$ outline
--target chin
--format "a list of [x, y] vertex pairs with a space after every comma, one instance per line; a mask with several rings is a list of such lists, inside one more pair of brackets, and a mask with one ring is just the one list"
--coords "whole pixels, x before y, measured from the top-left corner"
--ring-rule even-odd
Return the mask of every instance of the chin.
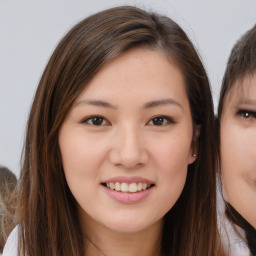
[[113, 218], [112, 221], [113, 222], [108, 222], [105, 226], [115, 232], [120, 233], [129, 234], [142, 232], [143, 231], [149, 229], [154, 226], [160, 223], [162, 221], [160, 220], [155, 221], [147, 219], [147, 217], [143, 217], [145, 218], [138, 218], [134, 219], [130, 218], [120, 219], [117, 222], [117, 218]]

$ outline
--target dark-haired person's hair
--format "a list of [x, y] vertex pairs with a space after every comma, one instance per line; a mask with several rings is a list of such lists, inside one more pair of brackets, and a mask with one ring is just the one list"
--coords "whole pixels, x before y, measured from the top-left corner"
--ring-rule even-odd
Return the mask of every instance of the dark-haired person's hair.
[[8, 236], [14, 227], [15, 226], [14, 221], [14, 217], [16, 202], [16, 200], [12, 200], [15, 198], [14, 193], [15, 188], [17, 183], [17, 179], [14, 173], [11, 172], [8, 168], [1, 166], [0, 167], [0, 253], [2, 253], [5, 242]]
[[241, 37], [236, 43], [232, 49], [231, 53], [229, 57], [226, 69], [224, 75], [221, 88], [218, 109], [218, 117], [220, 120], [223, 110], [223, 105], [225, 101], [226, 96], [237, 80], [242, 80], [256, 72], [256, 24]]
[[[233, 48], [229, 57], [225, 73], [223, 78], [220, 95], [218, 109], [217, 129], [218, 145], [220, 151], [220, 120], [223, 112], [223, 108], [226, 98], [230, 91], [233, 87], [236, 81], [241, 81], [241, 86], [243, 86], [243, 80], [249, 76], [252, 76], [256, 71], [256, 25], [255, 25], [243, 35], [241, 37], [236, 43]], [[256, 236], [255, 229], [233, 208], [230, 204], [226, 202], [225, 214], [230, 221], [234, 224], [233, 227], [238, 235], [243, 239], [243, 237], [239, 233], [235, 226], [236, 225], [240, 227], [245, 231], [246, 241], [252, 255], [256, 255]], [[221, 170], [221, 166], [219, 169]]]
[[216, 187], [215, 180], [216, 148], [214, 144], [214, 122], [213, 105], [208, 78], [201, 61], [194, 47], [182, 29], [171, 19], [133, 7], [125, 6], [106, 10], [91, 16], [83, 20], [69, 31], [61, 41], [53, 53], [44, 71], [36, 92], [29, 117], [24, 152], [24, 162], [21, 172], [20, 195], [17, 212], [17, 216], [19, 223], [19, 255], [35, 256], [56, 255], [84, 255], [83, 237], [77, 216], [76, 203], [65, 180], [58, 142], [58, 133], [61, 125], [76, 98], [101, 68], [128, 50], [135, 47], [142, 47], [163, 52], [177, 64], [183, 74], [193, 122], [201, 126], [200, 135], [198, 141], [198, 156], [196, 161], [188, 167], [188, 173], [186, 183], [183, 191], [177, 202], [164, 218], [164, 226], [162, 244], [162, 255], [177, 256], [206, 256], [221, 255], [217, 226], [216, 209]]

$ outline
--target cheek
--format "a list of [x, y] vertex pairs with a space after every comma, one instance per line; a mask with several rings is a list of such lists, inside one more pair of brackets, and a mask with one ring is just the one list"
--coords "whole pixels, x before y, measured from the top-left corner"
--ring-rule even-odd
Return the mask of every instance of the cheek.
[[79, 203], [79, 199], [83, 198], [87, 191], [92, 191], [93, 187], [98, 181], [99, 166], [102, 159], [102, 144], [97, 142], [91, 143], [91, 138], [85, 137], [83, 132], [78, 131], [74, 132], [69, 130], [64, 130], [64, 129], [60, 132], [59, 139], [59, 144], [62, 158], [64, 173], [69, 187], [72, 193]]
[[256, 140], [256, 133], [255, 129], [241, 126], [226, 122], [221, 128], [221, 170], [224, 183], [225, 190], [227, 194], [228, 199], [232, 204], [237, 205], [241, 204], [241, 201], [245, 201], [248, 196], [252, 188], [255, 192], [256, 184], [256, 146], [255, 148]]
[[177, 135], [169, 138], [168, 137], [164, 140], [158, 140], [158, 142], [154, 143], [155, 147], [151, 149], [151, 155], [154, 159], [154, 160], [161, 168], [166, 175], [172, 175], [173, 172], [178, 172], [182, 170], [187, 169], [188, 164], [188, 160], [190, 156], [191, 152], [191, 138], [189, 133], [186, 137], [183, 133], [181, 137], [181, 135]]
[[84, 134], [78, 133], [80, 132], [72, 133], [71, 130], [68, 134], [60, 133], [59, 142], [63, 165], [64, 172], [68, 186], [71, 192], [80, 206], [85, 210], [89, 210], [85, 207], [88, 205], [92, 205], [93, 203], [91, 195], [93, 193], [96, 197], [97, 190], [94, 189], [99, 185], [99, 174], [100, 170], [99, 166], [103, 158], [104, 149], [101, 143], [97, 143], [94, 139], [87, 137], [85, 138]]
[[94, 140], [96, 139], [91, 136], [85, 136], [83, 132], [77, 132], [74, 133], [70, 132], [65, 137], [65, 133], [60, 134], [59, 141], [61, 153], [62, 157], [63, 165], [65, 171], [72, 170], [73, 173], [81, 174], [85, 174], [86, 170], [90, 170], [92, 168], [97, 166], [101, 161], [105, 150], [104, 143], [101, 141]]
[[244, 160], [240, 157], [243, 152], [240, 142], [241, 138], [240, 139], [241, 134], [235, 129], [233, 124], [223, 121], [221, 128], [221, 138], [220, 142], [221, 158], [221, 170], [225, 188], [227, 194], [233, 193], [232, 191], [235, 184], [240, 179], [242, 175], [240, 166], [244, 164]]
[[246, 127], [225, 123], [221, 128], [221, 170], [228, 202], [248, 221], [252, 224], [256, 225], [255, 213], [255, 205], [251, 202], [255, 202], [256, 194], [256, 147], [254, 146], [256, 143], [256, 134], [255, 127]]
[[160, 197], [169, 209], [173, 206], [179, 197], [184, 187], [186, 179], [187, 174], [188, 162], [188, 157], [190, 153], [190, 147], [191, 141], [189, 135], [186, 139], [178, 139], [167, 141], [163, 144], [155, 148], [155, 161], [157, 164], [158, 182], [161, 195]]
[[221, 163], [222, 171], [224, 175], [229, 174], [230, 178], [234, 175], [239, 175], [243, 176], [243, 174], [247, 172], [251, 172], [252, 170], [256, 171], [256, 146], [255, 148], [256, 140], [256, 132], [251, 129], [247, 129], [243, 127], [236, 126], [236, 125], [227, 123], [222, 126], [221, 131]]

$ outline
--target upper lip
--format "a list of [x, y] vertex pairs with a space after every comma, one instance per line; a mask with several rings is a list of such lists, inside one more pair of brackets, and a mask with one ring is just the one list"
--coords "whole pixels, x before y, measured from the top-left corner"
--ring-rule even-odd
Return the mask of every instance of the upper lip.
[[115, 182], [126, 183], [130, 184], [133, 183], [141, 183], [154, 184], [154, 182], [148, 179], [142, 177], [136, 176], [130, 177], [120, 176], [116, 176], [118, 177], [113, 177], [102, 182], [103, 183], [117, 183]]

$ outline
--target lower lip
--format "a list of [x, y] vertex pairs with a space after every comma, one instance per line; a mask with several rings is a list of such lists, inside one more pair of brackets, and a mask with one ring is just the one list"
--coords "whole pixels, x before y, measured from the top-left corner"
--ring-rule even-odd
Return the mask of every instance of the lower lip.
[[105, 190], [108, 194], [111, 197], [119, 202], [127, 204], [131, 204], [139, 202], [146, 198], [151, 192], [154, 187], [149, 188], [146, 190], [141, 191], [133, 193], [125, 192], [119, 192], [108, 188], [104, 186], [103, 186]]

